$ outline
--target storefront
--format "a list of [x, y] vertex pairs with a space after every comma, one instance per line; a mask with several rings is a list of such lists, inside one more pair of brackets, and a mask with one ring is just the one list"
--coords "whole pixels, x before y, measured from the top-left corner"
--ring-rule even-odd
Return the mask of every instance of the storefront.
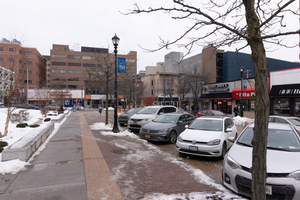
[[270, 92], [270, 114], [279, 115], [281, 115], [300, 116], [300, 84], [290, 84], [286, 85], [273, 85]]
[[227, 114], [232, 114], [232, 91], [234, 88], [234, 82], [225, 82], [227, 83], [223, 83], [204, 85], [203, 87], [202, 94], [199, 100], [201, 101], [201, 107], [200, 105], [201, 110], [205, 110], [210, 109], [219, 110]]
[[243, 111], [244, 111], [254, 112], [255, 106], [255, 88], [243, 88], [243, 92], [242, 94], [241, 88], [237, 88], [232, 91], [232, 98], [235, 99], [235, 104], [236, 106], [237, 104], [240, 111], [241, 103], [241, 97], [243, 94]]

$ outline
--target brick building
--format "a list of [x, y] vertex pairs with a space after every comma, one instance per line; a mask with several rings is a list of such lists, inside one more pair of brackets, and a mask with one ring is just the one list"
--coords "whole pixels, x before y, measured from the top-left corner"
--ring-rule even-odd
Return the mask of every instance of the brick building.
[[[22, 89], [26, 90], [28, 85], [29, 89], [41, 88], [46, 86], [46, 61], [36, 48], [23, 47], [20, 42], [15, 39], [11, 41], [7, 40], [8, 39], [3, 38], [0, 43], [0, 66], [1, 66], [14, 72], [15, 86], [16, 89]], [[28, 69], [28, 74], [26, 73]], [[28, 84], [26, 83], [28, 79]]]
[[[89, 107], [98, 107], [98, 105], [102, 105], [106, 93], [105, 78], [108, 72], [110, 75], [110, 86], [113, 86], [113, 81], [115, 65], [115, 54], [110, 54], [107, 48], [81, 47], [80, 51], [71, 50], [68, 45], [62, 45], [54, 44], [50, 52], [50, 72], [48, 76], [47, 84], [53, 89], [59, 89], [84, 90], [84, 94], [82, 105]], [[118, 82], [122, 80], [121, 77], [136, 77], [137, 63], [137, 51], [131, 51], [126, 55], [117, 55], [118, 59], [123, 59], [126, 63], [126, 70], [121, 73], [118, 73]], [[75, 104], [75, 101], [70, 103]], [[118, 95], [122, 95], [119, 92]]]

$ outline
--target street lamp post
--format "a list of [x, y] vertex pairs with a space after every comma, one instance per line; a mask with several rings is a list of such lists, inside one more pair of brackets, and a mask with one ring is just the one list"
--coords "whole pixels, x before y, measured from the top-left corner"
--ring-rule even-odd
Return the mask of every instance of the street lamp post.
[[26, 102], [28, 105], [28, 66], [26, 62], [24, 60], [24, 63], [27, 67], [27, 73], [26, 71], [27, 77], [27, 91], [26, 98]]
[[242, 66], [240, 67], [241, 75], [241, 101], [240, 112], [240, 116], [243, 117], [243, 74], [244, 70]]
[[134, 82], [135, 78], [134, 75], [132, 79], [133, 81], [133, 108], [135, 108], [135, 97], [134, 86]]
[[117, 48], [118, 44], [120, 39], [118, 38], [116, 34], [115, 35], [112, 39], [112, 42], [114, 46], [115, 60], [115, 88], [114, 105], [114, 125], [112, 131], [112, 132], [117, 133], [119, 132], [119, 130], [117, 122], [117, 99], [118, 101], [117, 96], [117, 51], [118, 53]]

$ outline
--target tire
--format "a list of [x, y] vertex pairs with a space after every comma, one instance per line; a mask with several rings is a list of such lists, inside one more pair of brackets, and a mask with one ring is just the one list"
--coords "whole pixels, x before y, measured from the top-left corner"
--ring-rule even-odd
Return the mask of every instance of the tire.
[[224, 159], [226, 152], [227, 148], [226, 150], [226, 144], [224, 141], [222, 148], [222, 153], [220, 157], [222, 159]]
[[174, 144], [177, 140], [177, 135], [175, 131], [171, 131], [169, 135], [169, 143]]

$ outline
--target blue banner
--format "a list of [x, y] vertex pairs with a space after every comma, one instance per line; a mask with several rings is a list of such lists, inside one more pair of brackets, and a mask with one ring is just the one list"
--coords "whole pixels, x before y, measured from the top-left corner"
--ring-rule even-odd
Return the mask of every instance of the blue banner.
[[243, 79], [243, 88], [247, 88], [247, 80], [245, 79]]
[[126, 58], [118, 58], [118, 73], [126, 73]]

